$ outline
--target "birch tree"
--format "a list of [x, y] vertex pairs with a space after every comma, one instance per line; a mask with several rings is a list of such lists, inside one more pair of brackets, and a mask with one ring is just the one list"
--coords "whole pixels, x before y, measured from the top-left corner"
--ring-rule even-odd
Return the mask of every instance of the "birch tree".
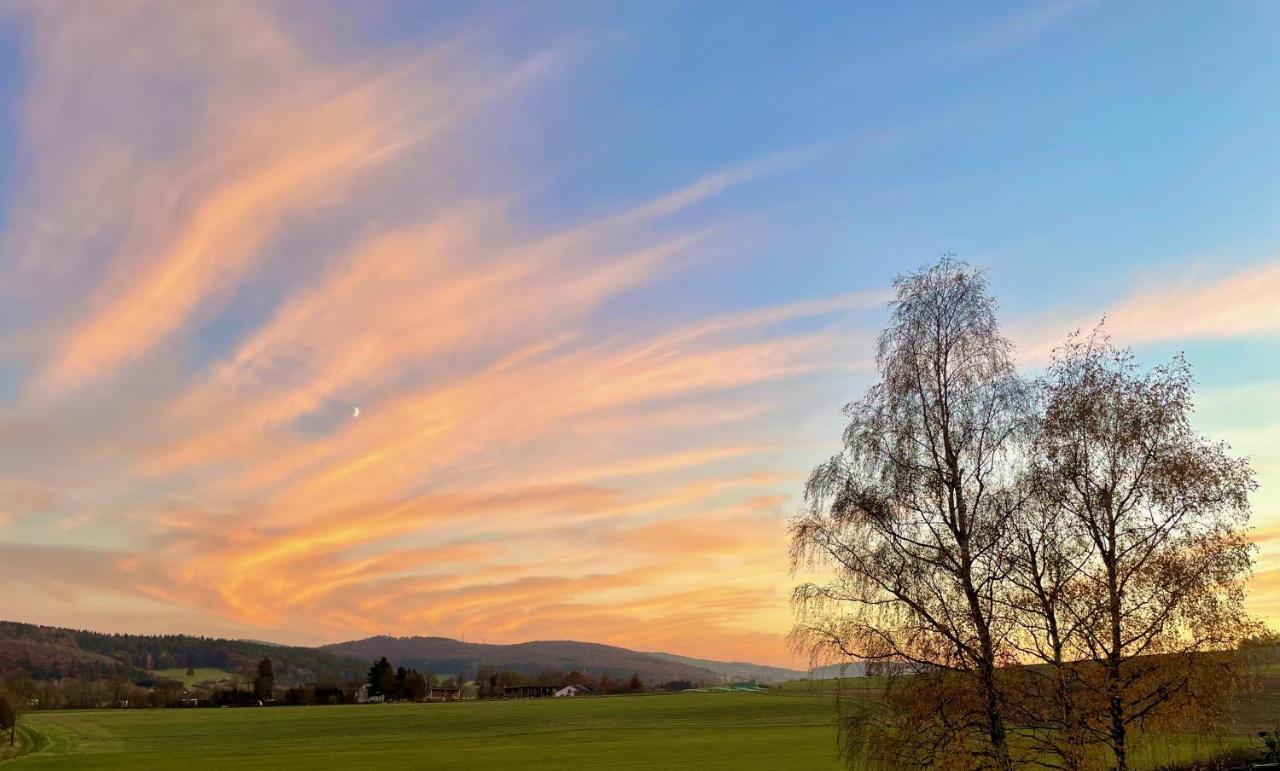
[[1117, 769], [1127, 770], [1131, 728], [1157, 727], [1162, 720], [1193, 720], [1200, 724], [1224, 717], [1234, 681], [1233, 656], [1225, 653], [1259, 626], [1244, 612], [1245, 585], [1251, 574], [1253, 546], [1248, 536], [1249, 494], [1256, 484], [1248, 461], [1231, 456], [1228, 446], [1202, 438], [1191, 426], [1193, 380], [1183, 357], [1143, 372], [1130, 351], [1117, 349], [1100, 329], [1087, 336], [1075, 336], [1057, 352], [1044, 381], [1044, 403], [1034, 446], [1031, 475], [1040, 506], [1053, 521], [1050, 537], [1068, 575], [1055, 599], [1053, 614], [1039, 613], [1071, 634], [1056, 658], [1076, 661], [1068, 667], [1077, 693], [1074, 709], [1088, 720], [1084, 726], [1111, 749]]
[[[828, 571], [829, 580], [802, 583], [793, 594], [800, 619], [792, 640], [816, 658], [893, 662], [913, 673], [888, 694], [895, 704], [885, 715], [893, 725], [875, 741], [894, 741], [895, 761], [924, 767], [1014, 768], [997, 669], [1017, 659], [1008, 644], [1011, 623], [1001, 596], [1008, 574], [1007, 546], [1018, 496], [1010, 492], [1016, 477], [1017, 442], [1026, 422], [1026, 392], [1014, 369], [1011, 344], [999, 333], [995, 304], [983, 275], [964, 263], [946, 257], [934, 266], [897, 279], [890, 321], [878, 339], [876, 362], [880, 381], [844, 410], [849, 419], [840, 453], [814, 470], [806, 486], [805, 509], [791, 524], [793, 566], [797, 570]], [[865, 725], [852, 725], [849, 738], [858, 746]]]

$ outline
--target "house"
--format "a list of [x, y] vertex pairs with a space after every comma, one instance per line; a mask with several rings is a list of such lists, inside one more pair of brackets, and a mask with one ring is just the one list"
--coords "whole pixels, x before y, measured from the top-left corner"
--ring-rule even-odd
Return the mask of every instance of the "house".
[[554, 692], [553, 696], [558, 698], [561, 697], [568, 697], [586, 695], [590, 695], [594, 692], [591, 687], [586, 685], [568, 685]]
[[356, 703], [381, 703], [385, 701], [385, 696], [380, 694], [371, 696], [369, 692], [371, 687], [367, 683], [361, 685], [354, 693]]

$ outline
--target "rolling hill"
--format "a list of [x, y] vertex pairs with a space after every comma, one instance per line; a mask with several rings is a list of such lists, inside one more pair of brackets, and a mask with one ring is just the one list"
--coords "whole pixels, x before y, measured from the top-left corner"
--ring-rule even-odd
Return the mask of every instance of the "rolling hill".
[[153, 671], [189, 667], [221, 669], [234, 673], [248, 672], [261, 658], [269, 657], [274, 661], [277, 680], [282, 685], [321, 681], [340, 682], [364, 678], [368, 663], [313, 648], [274, 645], [259, 642], [180, 635], [145, 635], [111, 634], [0, 621], [0, 673], [23, 672], [35, 679], [52, 679], [64, 677], [98, 678], [122, 676], [137, 682], [151, 678]]
[[687, 680], [697, 683], [719, 682], [718, 672], [706, 668], [614, 646], [572, 641], [537, 641], [506, 645], [471, 643], [440, 637], [375, 637], [323, 646], [323, 651], [369, 661], [385, 654], [393, 663], [441, 674], [462, 671], [473, 672], [480, 665], [535, 675], [546, 670], [577, 671], [596, 677], [607, 675], [612, 678], [628, 677], [635, 672], [646, 683], [656, 684], [676, 680]]
[[839, 677], [859, 677], [865, 673], [865, 665], [861, 662], [852, 662], [845, 664], [817, 667], [811, 670], [801, 670], [742, 662], [726, 662], [692, 658], [666, 653], [656, 652], [649, 655], [713, 671], [727, 681], [738, 682], [753, 680], [758, 683], [776, 683], [802, 679], [823, 679]]
[[745, 662], [725, 662], [687, 657], [661, 652], [655, 652], [648, 655], [666, 660], [712, 671], [728, 682], [754, 681], [760, 683], [768, 683], [781, 682], [808, 677], [808, 672]]
[[146, 635], [114, 634], [0, 621], [0, 675], [22, 672], [37, 680], [73, 677], [92, 679], [121, 676], [138, 683], [153, 679], [168, 671], [209, 668], [247, 677], [261, 658], [272, 658], [279, 685], [325, 682], [338, 683], [363, 680], [372, 661], [385, 655], [393, 664], [449, 676], [464, 671], [470, 679], [478, 667], [505, 669], [533, 676], [552, 669], [564, 672], [576, 670], [595, 677], [627, 678], [636, 673], [647, 685], [681, 681], [704, 684], [741, 680], [775, 682], [808, 676], [806, 672], [741, 662], [720, 662], [660, 653], [645, 653], [610, 645], [573, 641], [537, 641], [506, 645], [473, 643], [440, 637], [403, 637], [379, 636], [316, 647], [284, 646], [258, 640], [236, 640], [186, 635]]
[[806, 678], [819, 679], [859, 677], [866, 675], [866, 665], [862, 662], [850, 662], [843, 664], [836, 664], [816, 667], [802, 674]]

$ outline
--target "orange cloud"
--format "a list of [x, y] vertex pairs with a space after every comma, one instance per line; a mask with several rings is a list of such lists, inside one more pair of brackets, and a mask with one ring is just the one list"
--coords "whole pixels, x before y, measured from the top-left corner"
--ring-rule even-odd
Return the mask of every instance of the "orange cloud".
[[[473, 30], [418, 53], [405, 50], [355, 60], [340, 42], [290, 23], [275, 6], [222, 2], [185, 5], [25, 6], [11, 13], [29, 41], [19, 116], [28, 168], [0, 238], [0, 297], [23, 325], [0, 342], [0, 363], [18, 386], [0, 395], [1, 518], [31, 544], [0, 544], [0, 579], [32, 619], [55, 623], [47, 608], [119, 629], [220, 632], [306, 643], [380, 632], [516, 639], [571, 637], [695, 655], [791, 663], [785, 526], [805, 474], [839, 436], [839, 409], [871, 362], [873, 332], [851, 321], [884, 305], [879, 290], [758, 307], [637, 307], [636, 296], [674, 284], [692, 267], [730, 258], [748, 226], [706, 205], [818, 156], [820, 148], [743, 161], [605, 210], [544, 223], [532, 198], [547, 186], [535, 161], [492, 152], [484, 137], [518, 148], [535, 138], [526, 103], [561, 55], [549, 50], [508, 61]], [[1277, 265], [1270, 262], [1204, 283], [1145, 287], [1109, 310], [1111, 329], [1122, 342], [1276, 334]], [[1052, 334], [1029, 334], [1023, 350], [1039, 356], [1068, 326], [1055, 323]]]
[[[870, 339], [835, 331], [847, 316], [881, 304], [879, 292], [744, 310], [650, 316], [619, 325], [614, 308], [630, 295], [721, 257], [743, 226], [701, 214], [704, 203], [815, 157], [810, 148], [724, 167], [657, 195], [555, 228], [525, 222], [522, 197], [542, 184], [471, 144], [480, 133], [519, 131], [526, 121], [511, 118], [559, 54], [551, 50], [506, 62], [472, 32], [423, 53], [400, 51], [355, 61], [341, 47], [261, 6], [232, 2], [184, 12], [139, 3], [98, 19], [85, 8], [54, 14], [35, 4], [14, 14], [32, 37], [29, 96], [20, 107], [33, 170], [4, 233], [2, 291], [31, 322], [0, 346], [0, 357], [23, 372], [17, 402], [3, 406], [23, 420], [0, 429], [31, 456], [15, 458], [15, 480], [59, 493], [29, 535], [55, 543], [92, 543], [100, 556], [56, 582], [59, 607], [94, 607], [163, 627], [208, 617], [186, 631], [257, 630], [251, 635], [303, 642], [381, 632], [526, 637], [552, 634], [697, 653], [731, 644], [780, 662], [789, 611], [776, 581], [786, 562], [778, 542], [796, 480], [791, 406], [776, 397], [779, 386], [847, 370]], [[182, 99], [172, 110], [150, 97], [176, 89]], [[94, 134], [84, 131], [84, 104], [94, 109]], [[471, 184], [484, 177], [504, 181], [496, 191]], [[736, 558], [755, 567], [726, 572]]]
[[[185, 145], [170, 152], [104, 163], [102, 174], [113, 179], [81, 179], [82, 168], [47, 164], [45, 182], [51, 187], [119, 185], [124, 175], [127, 206], [112, 212], [112, 221], [67, 219], [61, 251], [85, 252], [110, 234], [116, 254], [104, 262], [98, 281], [82, 300], [86, 315], [59, 320], [48, 361], [33, 390], [45, 397], [89, 384], [137, 361], [177, 333], [214, 314], [233, 298], [235, 290], [273, 258], [272, 245], [297, 221], [343, 203], [357, 186], [376, 183], [379, 170], [394, 162], [413, 162], [431, 170], [430, 155], [450, 152], [448, 134], [488, 101], [501, 99], [546, 64], [541, 59], [493, 69], [446, 50], [366, 62], [339, 71], [286, 34], [278, 20], [249, 5], [230, 3], [191, 14], [164, 5], [117, 8], [99, 31], [97, 16], [76, 8], [64, 18], [47, 19], [37, 6], [32, 26], [45, 31], [47, 45], [34, 47], [36, 76], [49, 80], [53, 95], [28, 109], [32, 140], [51, 158], [59, 158], [66, 144], [82, 141], [58, 125], [70, 96], [103, 86], [98, 71], [161, 89], [169, 79], [190, 78], [192, 99], [209, 120], [183, 129], [156, 115], [156, 125], [139, 125], [133, 114], [119, 117], [122, 144], [136, 144], [145, 130], [185, 138]], [[116, 67], [127, 34], [143, 34], [181, 49], [166, 58], [164, 48]], [[27, 260], [56, 247], [43, 241], [44, 222], [39, 222], [22, 239]], [[246, 61], [221, 63], [229, 38], [238, 41]], [[172, 73], [173, 60], [193, 63], [188, 72]], [[109, 143], [94, 144], [110, 155]], [[113, 79], [108, 88], [126, 88]]]
[[1017, 338], [1020, 359], [1026, 364], [1046, 360], [1054, 348], [1065, 341], [1067, 333], [1076, 328], [1093, 328], [1105, 313], [1107, 329], [1119, 343], [1126, 345], [1202, 339], [1218, 339], [1280, 335], [1280, 306], [1274, 299], [1280, 295], [1280, 261], [1273, 260], [1246, 267], [1227, 275], [1212, 276], [1201, 270], [1185, 271], [1177, 281], [1155, 280], [1144, 283], [1128, 296], [1093, 318], [1057, 318], [1019, 325], [1014, 328], [1024, 330]]

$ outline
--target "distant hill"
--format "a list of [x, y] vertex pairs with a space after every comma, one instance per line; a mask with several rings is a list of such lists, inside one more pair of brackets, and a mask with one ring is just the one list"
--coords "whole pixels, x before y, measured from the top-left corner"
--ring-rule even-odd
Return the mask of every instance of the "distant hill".
[[494, 667], [534, 675], [549, 670], [571, 671], [576, 670], [595, 677], [625, 678], [635, 673], [646, 683], [655, 684], [677, 680], [687, 680], [698, 683], [714, 683], [720, 680], [718, 673], [709, 669], [654, 655], [608, 645], [571, 641], [538, 641], [507, 645], [471, 643], [440, 637], [376, 637], [324, 646], [319, 650], [369, 661], [385, 655], [395, 664], [440, 674], [450, 674], [465, 670], [470, 677], [478, 666]]
[[234, 673], [249, 671], [263, 656], [272, 658], [277, 681], [283, 685], [310, 682], [342, 682], [364, 678], [369, 663], [313, 648], [282, 646], [259, 642], [179, 635], [152, 636], [103, 633], [0, 621], [0, 673], [24, 672], [36, 680], [69, 677], [94, 678], [124, 676], [136, 682], [149, 678], [151, 671], [190, 667], [223, 669]]
[[866, 666], [864, 662], [850, 662], [848, 663], [816, 667], [806, 672], [802, 676], [807, 678], [820, 679], [851, 677], [863, 677], [866, 673]]
[[724, 680], [730, 682], [754, 681], [760, 683], [783, 682], [808, 677], [808, 672], [785, 668], [742, 662], [725, 662], [693, 658], [660, 652], [648, 654], [667, 660], [709, 670], [716, 673]]
[[142, 635], [114, 634], [0, 621], [0, 676], [23, 671], [34, 679], [123, 677], [142, 683], [167, 670], [214, 669], [249, 677], [260, 658], [271, 657], [279, 685], [321, 682], [341, 683], [364, 679], [371, 662], [384, 655], [394, 664], [446, 676], [465, 671], [469, 679], [479, 666], [505, 669], [535, 676], [548, 670], [579, 671], [592, 677], [629, 678], [633, 673], [652, 686], [676, 680], [709, 685], [723, 681], [777, 682], [809, 676], [807, 672], [740, 662], [717, 662], [662, 653], [645, 653], [610, 645], [572, 641], [536, 641], [508, 645], [472, 643], [441, 637], [373, 637], [313, 648], [279, 645], [265, 641], [177, 635]]
[[667, 653], [657, 652], [650, 655], [716, 672], [727, 682], [743, 682], [753, 680], [759, 683], [775, 683], [803, 679], [826, 679], [838, 677], [859, 677], [865, 674], [865, 664], [861, 662], [851, 662], [846, 664], [817, 667], [811, 670], [801, 670], [742, 662], [726, 662], [692, 658]]

